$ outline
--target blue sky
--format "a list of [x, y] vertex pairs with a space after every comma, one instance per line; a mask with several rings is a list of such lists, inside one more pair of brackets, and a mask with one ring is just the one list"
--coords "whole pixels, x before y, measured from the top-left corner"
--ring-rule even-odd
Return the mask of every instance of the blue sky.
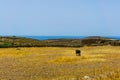
[[69, 35], [74, 36], [120, 36], [120, 0], [0, 0], [0, 35], [29, 35], [52, 36], [57, 36], [55, 35], [61, 36], [65, 36]]

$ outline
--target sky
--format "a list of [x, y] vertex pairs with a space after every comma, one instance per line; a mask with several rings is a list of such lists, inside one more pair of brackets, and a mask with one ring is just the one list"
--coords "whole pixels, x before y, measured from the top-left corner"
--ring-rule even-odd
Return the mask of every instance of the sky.
[[0, 35], [24, 35], [43, 36], [120, 36], [120, 0], [0, 0]]

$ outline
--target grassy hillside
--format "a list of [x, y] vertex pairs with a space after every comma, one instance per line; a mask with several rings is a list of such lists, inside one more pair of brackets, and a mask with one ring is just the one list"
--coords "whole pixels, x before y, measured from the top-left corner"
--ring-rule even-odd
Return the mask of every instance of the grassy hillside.
[[[92, 46], [88, 46], [90, 47], [72, 48], [48, 47], [34, 48], [36, 47], [26, 48], [21, 48], [21, 50], [16, 50], [16, 48], [0, 48], [0, 79], [3, 80], [84, 80], [82, 79], [84, 76], [88, 76], [91, 78], [95, 80], [120, 80], [120, 51], [120, 47], [116, 46]], [[75, 56], [75, 51], [76, 49], [80, 49], [82, 54], [79, 58], [79, 56]]]
[[28, 38], [18, 37], [12, 36], [8, 36], [10, 37], [0, 37], [0, 47], [81, 47], [82, 46], [81, 41], [82, 40], [72, 39], [62, 39], [48, 40], [39, 40]]
[[6, 37], [0, 37], [0, 45], [1, 49], [3, 46], [3, 48], [6, 47], [75, 47], [90, 46], [102, 46], [107, 45], [118, 46], [120, 45], [120, 41], [107, 38], [101, 37], [89, 37], [82, 39], [59, 39], [43, 40], [38, 40], [29, 38], [19, 37], [13, 36], [10, 36]]
[[0, 47], [27, 47], [38, 46], [43, 45], [41, 44], [43, 43], [38, 40], [26, 38], [22, 37], [9, 36], [7, 37], [0, 37], [0, 44], [1, 42]]

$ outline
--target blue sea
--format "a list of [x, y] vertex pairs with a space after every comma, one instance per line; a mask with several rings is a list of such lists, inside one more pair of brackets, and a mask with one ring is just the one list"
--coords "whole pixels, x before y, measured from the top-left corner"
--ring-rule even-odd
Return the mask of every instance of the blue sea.
[[[86, 37], [89, 37], [87, 36], [25, 36], [23, 37], [29, 38], [41, 40], [45, 40], [54, 39], [82, 39]], [[120, 36], [102, 36], [100, 37], [105, 37], [117, 40], [120, 40]]]

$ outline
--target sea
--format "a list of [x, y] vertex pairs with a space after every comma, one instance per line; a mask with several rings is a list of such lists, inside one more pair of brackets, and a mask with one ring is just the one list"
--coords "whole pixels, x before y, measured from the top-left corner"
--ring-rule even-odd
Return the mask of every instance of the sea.
[[[44, 40], [57, 39], [82, 39], [89, 36], [22, 36], [22, 37], [35, 39], [40, 40]], [[102, 37], [111, 38], [111, 39], [120, 40], [120, 36], [100, 36]]]

